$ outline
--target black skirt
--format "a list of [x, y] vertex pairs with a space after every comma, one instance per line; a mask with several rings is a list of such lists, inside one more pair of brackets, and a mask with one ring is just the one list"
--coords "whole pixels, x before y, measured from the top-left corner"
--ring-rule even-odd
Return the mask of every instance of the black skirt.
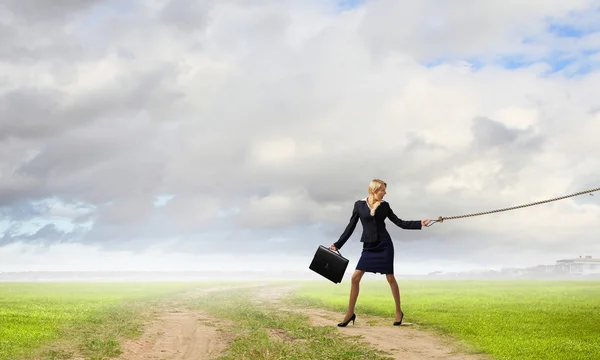
[[383, 241], [379, 241], [372, 243], [363, 243], [363, 248], [361, 256], [355, 269], [367, 272], [385, 274], [394, 274], [394, 249], [393, 242], [388, 240]]

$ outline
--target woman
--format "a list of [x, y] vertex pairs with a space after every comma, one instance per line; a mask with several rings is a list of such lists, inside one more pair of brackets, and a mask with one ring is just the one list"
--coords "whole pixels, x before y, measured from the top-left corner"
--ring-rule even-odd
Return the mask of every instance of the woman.
[[350, 321], [354, 322], [356, 318], [354, 310], [359, 291], [360, 282], [365, 272], [385, 274], [391, 288], [396, 308], [394, 326], [401, 325], [404, 316], [400, 306], [400, 297], [398, 285], [394, 275], [394, 249], [391, 237], [386, 229], [385, 221], [388, 217], [394, 224], [403, 229], [421, 229], [429, 224], [431, 220], [401, 220], [394, 213], [387, 202], [382, 200], [386, 193], [387, 184], [379, 179], [373, 179], [370, 183], [368, 189], [369, 197], [355, 202], [352, 214], [348, 225], [338, 240], [329, 247], [334, 251], [340, 249], [352, 234], [360, 218], [363, 229], [362, 235], [360, 240], [363, 244], [363, 251], [351, 279], [351, 286], [348, 310], [344, 320], [337, 326], [346, 327]]

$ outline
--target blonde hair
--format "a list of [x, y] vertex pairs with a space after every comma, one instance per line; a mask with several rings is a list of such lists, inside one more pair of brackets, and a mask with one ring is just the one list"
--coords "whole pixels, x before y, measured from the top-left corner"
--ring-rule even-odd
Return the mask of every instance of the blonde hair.
[[[375, 200], [371, 208], [371, 213], [370, 211], [371, 216], [374, 216], [376, 209], [380, 206], [381, 202], [381, 200], [377, 200], [374, 195], [376, 191], [378, 191], [382, 186], [386, 186], [387, 188], [387, 185], [383, 180], [379, 179], [374, 179], [369, 183], [368, 190], [369, 195], [373, 195], [374, 200]], [[368, 197], [367, 199], [367, 204], [368, 202]]]

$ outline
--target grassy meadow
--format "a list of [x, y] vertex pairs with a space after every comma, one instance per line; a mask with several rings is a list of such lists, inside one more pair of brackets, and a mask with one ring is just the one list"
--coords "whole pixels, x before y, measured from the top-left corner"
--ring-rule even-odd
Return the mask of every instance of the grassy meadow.
[[69, 359], [74, 352], [85, 355], [90, 359], [100, 359], [117, 356], [120, 350], [117, 338], [121, 336], [136, 336], [141, 329], [140, 322], [145, 312], [151, 308], [152, 303], [198, 285], [182, 283], [0, 283], [0, 360], [9, 360], [37, 357], [45, 359]]
[[[559, 360], [600, 359], [600, 281], [510, 281], [496, 280], [490, 281], [468, 280], [436, 281], [399, 280], [404, 321], [414, 323], [417, 327], [433, 330], [460, 340], [471, 346], [473, 351], [488, 354], [494, 359], [504, 360], [513, 359], [525, 360], [534, 359]], [[336, 285], [322, 281], [304, 283], [293, 301], [303, 306], [321, 307], [339, 311], [341, 317], [346, 310], [350, 286], [349, 281]], [[388, 283], [383, 278], [379, 281], [368, 280], [362, 281], [356, 309], [358, 318], [361, 313], [386, 317], [392, 322], [394, 317], [394, 303]]]
[[[200, 293], [187, 297], [179, 296], [179, 292], [217, 285], [231, 286], [237, 283], [221, 283], [0, 283], [0, 360], [21, 360], [25, 359], [64, 360], [82, 357], [87, 360], [106, 360], [116, 358], [121, 354], [120, 340], [141, 335], [143, 321], [152, 318], [165, 305], [205, 311], [228, 322], [224, 330], [232, 336], [230, 345], [220, 360], [269, 359], [346, 359], [379, 360], [388, 359], [375, 349], [370, 348], [353, 338], [340, 336], [335, 327], [315, 327], [310, 325], [307, 317], [293, 312], [279, 312], [267, 303], [255, 302], [254, 297], [261, 294], [264, 285]], [[265, 286], [278, 286], [282, 283], [274, 283]]]
[[[380, 360], [386, 358], [382, 353], [361, 343], [358, 339], [341, 335], [336, 326], [312, 326], [308, 318], [300, 312], [278, 310], [269, 302], [253, 300], [269, 293], [262, 286], [291, 285], [282, 283], [199, 293], [184, 298], [178, 294], [193, 289], [218, 285], [209, 283], [0, 283], [0, 360], [23, 360], [28, 359], [59, 360], [72, 359], [80, 356], [88, 360], [103, 360], [119, 357], [121, 339], [135, 337], [142, 333], [142, 324], [163, 309], [174, 306], [205, 311], [229, 322], [223, 328], [231, 337], [230, 345], [220, 359], [363, 359]], [[494, 360], [520, 359], [576, 360], [600, 359], [600, 281], [431, 281], [400, 280], [405, 322], [413, 323], [416, 328], [437, 332], [460, 341], [476, 352], [487, 354]], [[321, 280], [293, 284], [299, 286], [295, 292], [281, 300], [287, 305], [320, 307], [338, 311], [341, 319], [347, 307], [349, 282], [334, 284]], [[394, 317], [393, 299], [387, 281], [363, 280], [357, 306], [357, 317], [364, 313], [389, 319], [390, 327]]]

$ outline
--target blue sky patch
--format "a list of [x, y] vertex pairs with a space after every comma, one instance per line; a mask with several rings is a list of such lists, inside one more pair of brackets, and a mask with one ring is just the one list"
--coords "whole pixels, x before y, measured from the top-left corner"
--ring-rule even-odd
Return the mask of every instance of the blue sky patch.
[[338, 8], [343, 11], [348, 10], [350, 10], [361, 6], [367, 1], [365, 0], [339, 0], [337, 4]]
[[[592, 58], [600, 52], [600, 48], [591, 48], [588, 42], [576, 42], [581, 38], [600, 33], [600, 22], [597, 24], [589, 19], [590, 12], [576, 16], [572, 14], [567, 20], [563, 19], [559, 21], [550, 19], [547, 23], [545, 34], [531, 34], [521, 39], [521, 44], [535, 46], [535, 45], [548, 46], [548, 35], [560, 40], [561, 48], [567, 42], [573, 42], [573, 48], [550, 49], [546, 54], [534, 55], [525, 53], [521, 54], [507, 54], [499, 53], [491, 60], [483, 60], [491, 55], [482, 56], [462, 59], [471, 64], [472, 69], [478, 69], [487, 65], [494, 66], [500, 66], [507, 69], [517, 69], [526, 67], [536, 64], [547, 64], [550, 68], [544, 75], [557, 74], [568, 77], [581, 76], [600, 69], [600, 62]], [[422, 63], [426, 68], [434, 67], [451, 61], [455, 62], [461, 59], [441, 57]], [[576, 21], [582, 16], [587, 16], [587, 20]], [[592, 12], [592, 17], [596, 17], [599, 11]], [[581, 25], [570, 25], [572, 24], [583, 24]]]
[[552, 34], [558, 37], [567, 37], [578, 38], [586, 35], [593, 32], [593, 31], [582, 29], [569, 25], [550, 24], [547, 30]]

